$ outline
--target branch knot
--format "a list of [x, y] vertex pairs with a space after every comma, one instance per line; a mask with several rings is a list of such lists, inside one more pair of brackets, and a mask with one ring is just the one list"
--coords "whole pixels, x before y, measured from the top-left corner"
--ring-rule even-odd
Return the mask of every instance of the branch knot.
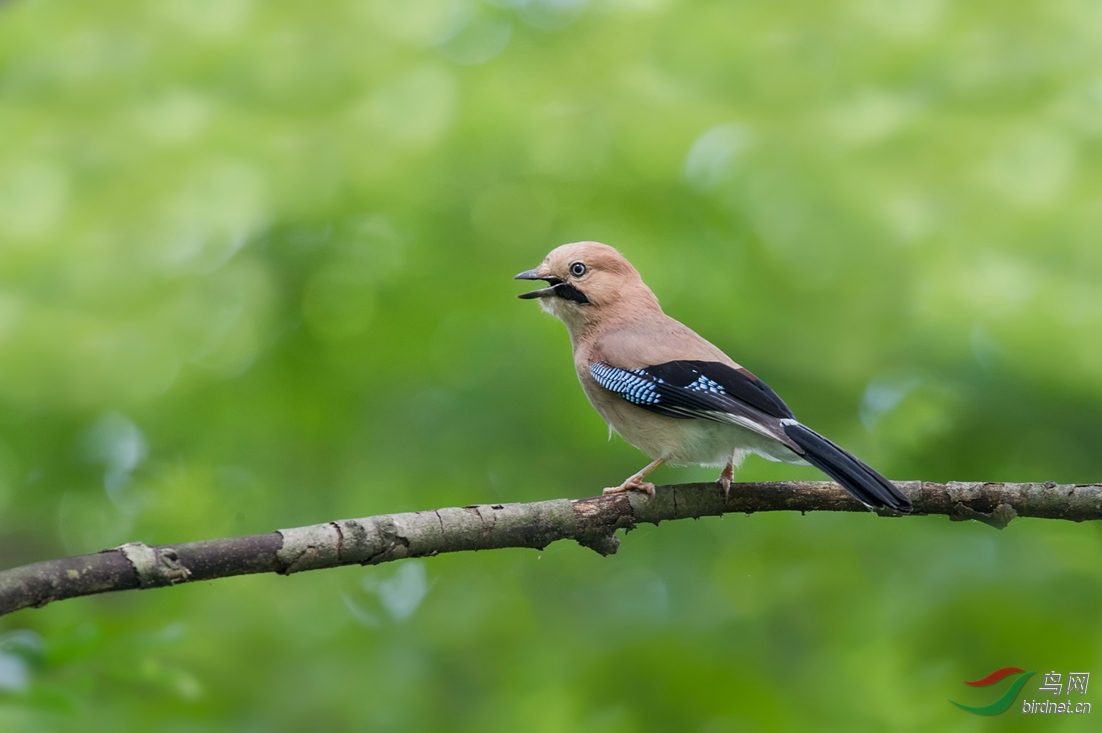
[[140, 542], [131, 542], [112, 549], [120, 551], [135, 570], [141, 588], [161, 587], [187, 581], [191, 575], [190, 570], [181, 564], [177, 553], [172, 547], [162, 547], [152, 548]]

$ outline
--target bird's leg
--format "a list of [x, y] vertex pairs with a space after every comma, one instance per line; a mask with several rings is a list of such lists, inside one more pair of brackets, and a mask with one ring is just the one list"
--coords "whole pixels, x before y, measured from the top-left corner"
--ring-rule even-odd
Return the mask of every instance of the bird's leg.
[[654, 484], [649, 482], [644, 482], [643, 478], [664, 463], [666, 459], [656, 459], [641, 470], [627, 479], [618, 487], [605, 488], [602, 493], [606, 495], [624, 492], [632, 490], [642, 491], [647, 493], [652, 501], [655, 497], [656, 493]]
[[732, 483], [734, 472], [734, 462], [728, 462], [728, 463], [721, 473], [720, 477], [717, 479], [716, 483], [722, 487], [724, 494], [724, 504], [726, 505], [729, 495], [730, 488]]
[[734, 469], [741, 463], [746, 454], [739, 451], [735, 451], [726, 465], [716, 483], [720, 485], [724, 492], [724, 505], [726, 506], [734, 474]]

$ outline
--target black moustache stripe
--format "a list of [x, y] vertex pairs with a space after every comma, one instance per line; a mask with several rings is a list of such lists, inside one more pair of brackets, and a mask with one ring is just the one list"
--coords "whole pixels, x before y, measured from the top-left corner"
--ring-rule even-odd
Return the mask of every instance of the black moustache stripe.
[[565, 283], [555, 286], [554, 291], [556, 296], [565, 300], [581, 304], [589, 304], [590, 302], [586, 296], [582, 292], [571, 285]]

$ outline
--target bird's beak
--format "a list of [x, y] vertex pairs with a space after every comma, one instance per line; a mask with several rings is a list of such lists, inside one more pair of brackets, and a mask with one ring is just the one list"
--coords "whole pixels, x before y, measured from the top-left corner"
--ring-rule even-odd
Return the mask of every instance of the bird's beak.
[[562, 280], [552, 275], [546, 274], [540, 274], [538, 268], [519, 273], [513, 279], [520, 280], [543, 280], [549, 283], [548, 287], [525, 293], [519, 294], [517, 298], [526, 299], [533, 299], [551, 296], [555, 294], [555, 288], [562, 283]]

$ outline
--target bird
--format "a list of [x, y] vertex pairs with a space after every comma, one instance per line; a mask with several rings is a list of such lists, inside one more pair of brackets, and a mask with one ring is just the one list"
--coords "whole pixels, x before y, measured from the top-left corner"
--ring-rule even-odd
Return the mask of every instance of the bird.
[[844, 449], [798, 421], [789, 407], [769, 386], [696, 332], [664, 313], [655, 295], [628, 260], [616, 248], [597, 242], [585, 241], [561, 245], [550, 252], [538, 267], [519, 273], [514, 279], [546, 282], [546, 287], [517, 295], [522, 299], [537, 299], [543, 310], [562, 321], [569, 332], [576, 372], [586, 397], [610, 428], [652, 460], [620, 485], [604, 489], [604, 495], [641, 490], [653, 500], [657, 490], [645, 477], [662, 464], [724, 467], [717, 481], [727, 502], [736, 467], [751, 453], [773, 461], [815, 466], [838, 483], [851, 495], [869, 509], [888, 508], [904, 514], [912, 511], [911, 501], [889, 480]]

